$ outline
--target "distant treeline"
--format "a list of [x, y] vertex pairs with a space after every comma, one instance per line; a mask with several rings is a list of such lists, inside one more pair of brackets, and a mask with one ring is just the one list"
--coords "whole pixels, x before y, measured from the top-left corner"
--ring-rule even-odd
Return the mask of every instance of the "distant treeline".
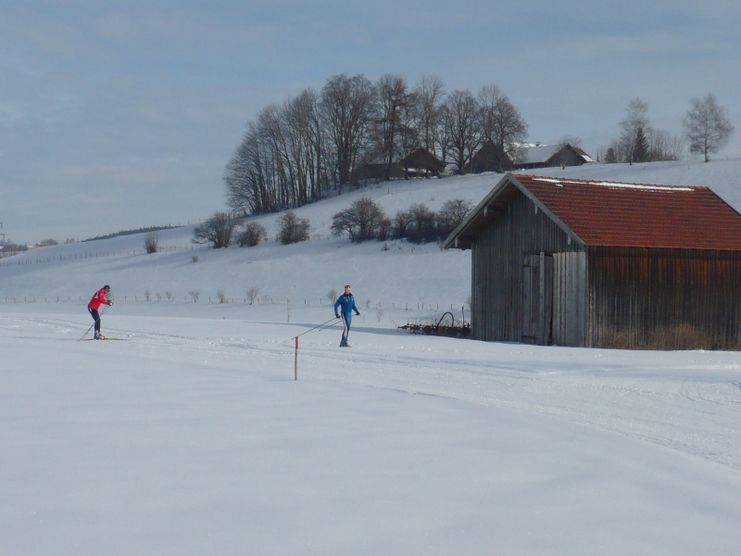
[[117, 237], [150, 232], [155, 232], [163, 230], [179, 228], [183, 226], [173, 226], [170, 225], [166, 226], [156, 226], [137, 228], [138, 229], [125, 230], [114, 233], [92, 237], [82, 240], [82, 242], [87, 242], [114, 238]]
[[358, 182], [358, 168], [373, 164], [382, 180], [391, 177], [393, 164], [416, 149], [424, 148], [441, 160], [450, 163], [454, 172], [460, 173], [482, 143], [490, 141], [505, 150], [527, 138], [527, 124], [507, 96], [495, 85], [484, 86], [476, 96], [467, 90], [446, 91], [445, 85], [438, 77], [424, 77], [412, 88], [402, 76], [386, 74], [373, 83], [363, 75], [330, 77], [320, 91], [306, 89], [295, 98], [262, 109], [255, 120], [248, 123], [245, 135], [226, 168], [225, 176], [228, 204], [232, 210], [246, 214], [269, 213], [303, 205], [335, 193], [342, 193], [344, 187]]
[[[446, 85], [436, 76], [426, 76], [412, 87], [403, 76], [387, 74], [373, 82], [361, 74], [353, 76], [343, 74], [329, 77], [320, 91], [306, 89], [294, 98], [264, 107], [253, 121], [248, 122], [245, 134], [227, 166], [224, 177], [227, 189], [227, 204], [235, 214], [262, 214], [294, 208], [342, 192], [345, 186], [357, 184], [371, 175], [376, 179], [391, 179], [395, 164], [421, 147], [448, 165], [449, 171], [460, 174], [483, 144], [494, 143], [497, 152], [504, 152], [515, 161], [528, 134], [528, 126], [518, 109], [496, 85], [486, 85], [475, 94], [465, 89], [447, 91]], [[688, 152], [702, 153], [707, 161], [710, 154], [724, 147], [733, 128], [724, 109], [718, 105], [711, 94], [703, 98], [691, 99], [691, 106], [684, 119], [684, 135], [676, 136], [650, 125], [646, 101], [636, 97], [628, 104], [625, 119], [620, 122], [620, 137], [596, 151], [596, 160], [603, 162], [642, 162], [680, 159]], [[557, 143], [579, 146], [580, 139], [564, 133]]]

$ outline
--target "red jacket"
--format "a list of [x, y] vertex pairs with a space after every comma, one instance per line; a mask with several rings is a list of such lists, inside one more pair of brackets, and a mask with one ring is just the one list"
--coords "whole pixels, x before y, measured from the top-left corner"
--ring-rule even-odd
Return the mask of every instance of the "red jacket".
[[104, 288], [102, 288], [96, 292], [91, 299], [87, 307], [90, 309], [98, 310], [101, 304], [111, 305], [111, 303], [106, 297], [107, 294]]

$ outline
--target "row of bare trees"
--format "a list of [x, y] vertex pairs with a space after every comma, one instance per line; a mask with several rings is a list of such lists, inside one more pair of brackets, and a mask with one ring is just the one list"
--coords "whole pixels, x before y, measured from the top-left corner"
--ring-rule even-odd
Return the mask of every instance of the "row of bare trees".
[[527, 124], [510, 100], [494, 85], [484, 86], [476, 96], [468, 90], [446, 91], [446, 85], [437, 77], [427, 75], [412, 87], [403, 76], [386, 74], [373, 83], [363, 75], [350, 76], [343, 74], [329, 78], [319, 93], [311, 88], [279, 105], [271, 105], [260, 111], [256, 119], [248, 123], [245, 135], [226, 168], [227, 203], [232, 210], [246, 214], [274, 212], [316, 201], [330, 192], [342, 193], [343, 188], [356, 182], [356, 170], [362, 163], [382, 164], [384, 177], [390, 177], [393, 164], [421, 146], [450, 164], [459, 174], [484, 141], [491, 141], [506, 150], [527, 137]]
[[702, 98], [692, 98], [690, 108], [683, 119], [684, 129], [684, 136], [676, 136], [651, 126], [648, 116], [648, 104], [638, 96], [631, 100], [627, 106], [625, 119], [620, 122], [621, 132], [619, 138], [613, 140], [607, 149], [597, 153], [598, 159], [608, 163], [619, 162], [641, 162], [671, 160], [678, 160], [684, 157], [687, 147], [692, 154], [702, 154], [706, 163], [712, 153], [716, 153], [726, 145], [734, 128], [730, 121], [724, 108], [719, 105], [711, 93]]

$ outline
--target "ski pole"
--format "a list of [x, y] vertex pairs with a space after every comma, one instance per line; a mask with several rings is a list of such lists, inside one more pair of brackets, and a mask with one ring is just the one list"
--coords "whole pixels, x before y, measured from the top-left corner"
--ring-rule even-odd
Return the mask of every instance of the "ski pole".
[[332, 325], [337, 319], [337, 317], [334, 317], [299, 334], [291, 338], [294, 343], [294, 380], [297, 381], [298, 379], [298, 360], [299, 342], [299, 338], [302, 336], [318, 329], [320, 330], [324, 328]]
[[[88, 334], [95, 324], [95, 321], [94, 321], [78, 341], [82, 341], [85, 337]], [[100, 312], [101, 317], [104, 313], [105, 313], [110, 305], [106, 305]]]
[[313, 331], [321, 328], [325, 327], [337, 319], [338, 318], [334, 317], [324, 322], [311, 328], [296, 336], [294, 337], [300, 337]]

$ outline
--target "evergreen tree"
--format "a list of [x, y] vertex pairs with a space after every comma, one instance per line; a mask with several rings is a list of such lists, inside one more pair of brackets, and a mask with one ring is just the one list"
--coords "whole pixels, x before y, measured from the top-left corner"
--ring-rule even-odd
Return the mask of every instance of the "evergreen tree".
[[638, 127], [633, 145], [633, 153], [632, 160], [635, 162], [645, 162], [649, 160], [649, 146], [647, 138], [642, 127]]

